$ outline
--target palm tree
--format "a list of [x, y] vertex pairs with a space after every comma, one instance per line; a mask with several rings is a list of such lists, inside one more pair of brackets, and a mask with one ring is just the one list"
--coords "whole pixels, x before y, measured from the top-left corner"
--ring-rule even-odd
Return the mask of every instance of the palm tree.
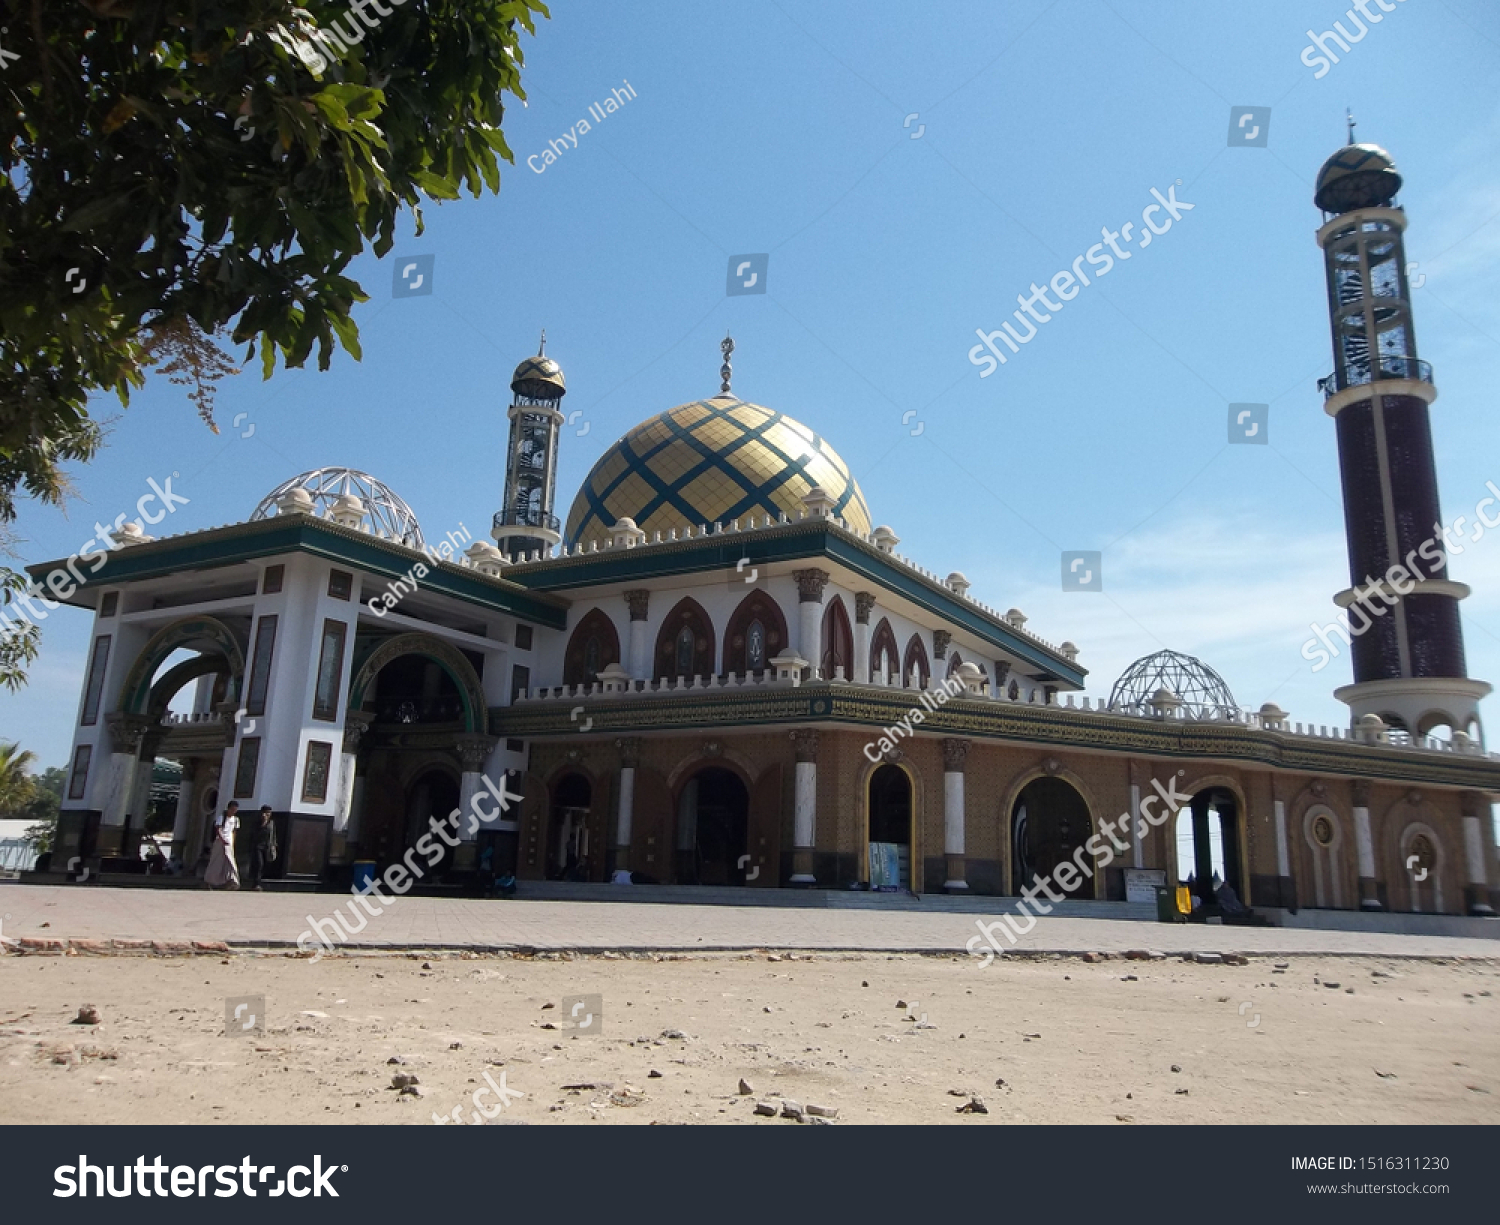
[[28, 750], [22, 750], [18, 742], [0, 743], [0, 812], [11, 812], [21, 807], [31, 799], [35, 784], [27, 768], [36, 761], [36, 755]]

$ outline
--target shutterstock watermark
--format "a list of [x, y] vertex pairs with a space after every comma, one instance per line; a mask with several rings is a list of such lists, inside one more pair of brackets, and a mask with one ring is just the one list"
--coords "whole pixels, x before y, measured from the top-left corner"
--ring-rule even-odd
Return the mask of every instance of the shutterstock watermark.
[[[1095, 270], [1095, 279], [1108, 275], [1118, 261], [1130, 260], [1134, 252], [1122, 249], [1119, 239], [1129, 243], [1136, 223], [1126, 222], [1118, 232], [1105, 227], [1101, 230], [1102, 240], [1072, 261], [1071, 270], [1060, 271], [1051, 278], [1047, 288], [1032, 282], [1029, 295], [1016, 296], [1021, 309], [1014, 312], [1015, 321], [1025, 330], [1024, 336], [1007, 321], [990, 333], [978, 328], [975, 333], [983, 343], [970, 348], [968, 356], [971, 365], [986, 366], [980, 378], [987, 377], [1008, 360], [999, 346], [1001, 342], [1014, 354], [1037, 335], [1037, 326], [1047, 322], [1092, 281], [1081, 266], [1086, 262]], [[1143, 249], [1149, 246], [1155, 237], [1166, 234], [1185, 212], [1193, 210], [1195, 206], [1177, 199], [1174, 191], [1179, 179], [1164, 196], [1156, 188], [1150, 189], [1155, 201], [1142, 211], [1138, 247]], [[1165, 214], [1168, 219], [1158, 226], [1152, 216]], [[1055, 302], [1046, 295], [1048, 286], [1060, 301]]]
[[[362, 42], [366, 30], [374, 31], [379, 28], [379, 21], [372, 18], [366, 10], [373, 8], [379, 17], [388, 17], [395, 11], [378, 0], [353, 0], [341, 19], [330, 21], [326, 27], [317, 27], [304, 10], [294, 31], [282, 26], [268, 35], [272, 40], [297, 57], [315, 74], [321, 74], [328, 66], [328, 61], [320, 49], [320, 45], [336, 58], [348, 54], [352, 47]], [[407, 0], [390, 0], [398, 8]]]
[[923, 709], [934, 712], [952, 698], [962, 693], [965, 686], [956, 678], [948, 678], [941, 683], [930, 697], [926, 691], [918, 695], [923, 707], [911, 707], [906, 718], [893, 725], [883, 729], [884, 734], [878, 739], [867, 742], [863, 748], [863, 754], [870, 762], [877, 763], [882, 759], [882, 754], [893, 750], [898, 740], [915, 736], [914, 727], [926, 721]]
[[[9, 615], [0, 612], [0, 638], [23, 631], [27, 623], [35, 624], [46, 618], [48, 610], [54, 610], [87, 581], [78, 566], [87, 560], [90, 574], [97, 573], [104, 565], [110, 552], [122, 547], [116, 537], [126, 522], [126, 512], [121, 512], [109, 528], [96, 521], [95, 534], [59, 567], [45, 575], [45, 589], [50, 590], [57, 600], [50, 599], [42, 593], [43, 585], [32, 580], [24, 592], [11, 592], [9, 603]], [[188, 504], [189, 499], [173, 492], [170, 482], [179, 476], [175, 472], [161, 485], [149, 477], [150, 491], [137, 500], [136, 508], [139, 518], [132, 522], [136, 528], [143, 531], [143, 524], [156, 525], [179, 506]], [[160, 501], [163, 509], [153, 515], [145, 508], [153, 501]], [[37, 599], [44, 607], [39, 609], [30, 602]]]
[[[1403, 561], [1392, 564], [1381, 579], [1366, 576], [1365, 584], [1352, 590], [1350, 603], [1330, 625], [1309, 624], [1313, 634], [1301, 647], [1301, 656], [1313, 664], [1312, 672], [1318, 672], [1340, 653], [1332, 635], [1340, 636], [1346, 648], [1402, 597], [1412, 593], [1421, 582], [1447, 578], [1448, 555], [1461, 555], [1465, 550], [1464, 544], [1455, 542], [1454, 535], [1464, 542], [1464, 525], [1470, 521], [1467, 515], [1460, 515], [1446, 528], [1435, 522], [1433, 534], [1408, 553]], [[1484, 511], [1500, 502], [1500, 490], [1493, 481], [1486, 481], [1486, 487], [1493, 496], [1480, 500], [1474, 509], [1473, 533], [1466, 538], [1468, 544], [1477, 544], [1489, 529], [1500, 527], [1500, 513], [1491, 519]], [[1416, 560], [1419, 556], [1429, 564], [1426, 574]], [[1355, 624], [1351, 614], [1357, 611], [1360, 624]]]
[[[474, 1090], [470, 1100], [474, 1108], [467, 1122], [472, 1125], [479, 1125], [484, 1121], [492, 1119], [509, 1106], [511, 1099], [519, 1100], [525, 1096], [523, 1092], [508, 1087], [506, 1083], [506, 1073], [502, 1071], [497, 1085], [487, 1069], [482, 1075], [488, 1086]], [[447, 1115], [439, 1115], [436, 1111], [432, 1112], [433, 1123], [439, 1125], [454, 1123], [462, 1124], [467, 1121], [460, 1117], [465, 1105], [461, 1102]], [[481, 1106], [480, 1098], [492, 1092], [498, 1097], [498, 1104], [491, 1107]]]
[[[1344, 29], [1342, 22], [1333, 22], [1333, 30], [1316, 34], [1310, 29], [1306, 32], [1311, 42], [1300, 54], [1301, 63], [1315, 70], [1314, 79], [1320, 79], [1330, 72], [1332, 66], [1340, 62], [1338, 55], [1328, 47], [1329, 41], [1337, 43], [1340, 49], [1347, 54], [1353, 44], [1363, 41], [1369, 31], [1365, 19], [1373, 26], [1383, 20], [1382, 13], [1395, 12], [1395, 4], [1382, 0], [1354, 0], [1354, 6], [1345, 14], [1358, 29], [1358, 34]], [[1381, 12], [1372, 12], [1372, 6], [1378, 7]], [[1364, 19], [1356, 15], [1356, 9]], [[1395, 0], [1399, 4], [1405, 0]]]
[[[464, 838], [450, 836], [458, 827], [463, 811], [456, 807], [445, 820], [429, 817], [429, 832], [418, 838], [399, 861], [388, 866], [383, 876], [373, 878], [364, 889], [352, 888], [353, 900], [346, 906], [350, 916], [346, 920], [341, 909], [320, 920], [307, 915], [309, 927], [300, 934], [296, 943], [300, 953], [315, 953], [311, 960], [315, 963], [341, 943], [364, 931], [370, 919], [380, 917], [397, 898], [403, 896], [446, 856], [449, 849], [458, 847]], [[498, 789], [487, 775], [481, 775], [482, 791], [477, 789], [470, 802], [469, 824], [464, 837], [472, 837], [482, 825], [497, 819], [523, 797], [508, 792], [508, 777], [503, 778]], [[485, 812], [479, 805], [491, 797], [496, 801], [495, 811]], [[394, 896], [388, 896], [379, 890], [383, 882]], [[384, 906], [370, 902], [370, 894], [380, 899]], [[415, 862], [418, 854], [425, 859], [425, 863]]]
[[[1035, 927], [1036, 915], [1051, 914], [1052, 906], [1036, 897], [1040, 892], [1053, 902], [1060, 902], [1085, 879], [1091, 879], [1108, 868], [1119, 853], [1129, 850], [1130, 844], [1116, 835], [1131, 829], [1131, 814], [1127, 811], [1113, 821], [1102, 822], [1098, 831], [1049, 874], [1020, 891], [1021, 900], [1016, 903], [1016, 913], [1028, 920], [1024, 928], [1009, 914], [987, 925], [981, 918], [975, 921], [981, 935], [970, 938], [965, 946], [968, 953], [989, 966], [997, 953], [1007, 951], [996, 937], [996, 929], [1003, 933], [1011, 946]], [[1153, 778], [1151, 785], [1159, 793], [1140, 802], [1140, 814], [1135, 820], [1135, 835], [1138, 840], [1171, 818], [1191, 796], [1175, 791], [1177, 776], [1172, 776], [1165, 785]], [[1153, 812], [1152, 807], [1159, 801], [1165, 804], [1163, 811]], [[1062, 889], [1062, 893], [1054, 892], [1053, 882]], [[1035, 915], [1027, 911], [1028, 904], [1034, 908]], [[991, 948], [978, 947], [987, 942]]]

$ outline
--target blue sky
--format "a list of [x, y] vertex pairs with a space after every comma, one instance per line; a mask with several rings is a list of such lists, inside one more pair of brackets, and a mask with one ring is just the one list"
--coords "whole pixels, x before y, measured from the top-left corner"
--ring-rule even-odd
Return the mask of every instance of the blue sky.
[[[1334, 431], [1314, 382], [1332, 368], [1312, 183], [1320, 163], [1344, 141], [1346, 105], [1358, 116], [1358, 137], [1387, 146], [1405, 176], [1418, 343], [1441, 391], [1432, 418], [1445, 520], [1469, 511], [1500, 475], [1490, 389], [1500, 383], [1500, 107], [1500, 12], [1482, 0], [1402, 0], [1320, 79], [1298, 57], [1314, 33], [1346, 18], [1344, 0], [1272, 0], [1206, 9], [1198, 0], [1007, 0], [1003, 3], [660, 3], [651, 7], [559, 1], [526, 50], [529, 106], [510, 111], [505, 130], [517, 157], [498, 196], [428, 207], [421, 238], [408, 225], [393, 257], [353, 265], [372, 299], [357, 311], [366, 357], [260, 381], [257, 363], [222, 389], [215, 438], [176, 387], [157, 379], [124, 411], [104, 397], [96, 410], [113, 421], [106, 451], [73, 474], [78, 495], [65, 510], [24, 507], [22, 561], [65, 556], [167, 474], [192, 502], [172, 516], [171, 532], [239, 521], [283, 478], [337, 463], [371, 471], [407, 498], [432, 537], [463, 522], [479, 535], [501, 499], [509, 374], [543, 329], [569, 380], [557, 511], [562, 514], [597, 455], [635, 423], [718, 389], [719, 339], [733, 330], [736, 394], [791, 414], [825, 435], [855, 471], [877, 522], [891, 524], [909, 554], [939, 573], [962, 569], [986, 603], [1023, 608], [1042, 637], [1076, 642], [1098, 697], [1131, 660], [1170, 645], [1218, 667], [1243, 706], [1274, 700], [1301, 722], [1346, 723], [1331, 689], [1351, 679], [1346, 657], [1315, 674], [1299, 649], [1347, 579]], [[989, 378], [967, 360], [978, 328], [997, 329], [1033, 281], [1042, 284], [1172, 186], [1193, 211], [1073, 300]], [[90, 617], [67, 609], [50, 617], [28, 689], [0, 697], [0, 732], [62, 765], [71, 740]], [[1475, 587], [1463, 608], [1471, 675], [1500, 681], [1500, 532], [1454, 559], [1453, 576]], [[637, 95], [537, 175], [525, 164], [626, 80]], [[1269, 446], [1227, 446], [1228, 403], [1269, 402]], [[1103, 593], [1062, 592], [1060, 552], [1103, 550]], [[767, 294], [725, 297], [729, 256], [769, 252]], [[1272, 107], [1267, 148], [1227, 147], [1231, 105]], [[434, 255], [432, 295], [393, 299], [396, 257]]]

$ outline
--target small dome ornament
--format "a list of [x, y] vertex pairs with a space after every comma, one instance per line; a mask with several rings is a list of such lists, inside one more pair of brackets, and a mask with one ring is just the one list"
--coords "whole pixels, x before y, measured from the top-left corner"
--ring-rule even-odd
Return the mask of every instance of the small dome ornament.
[[1389, 206], [1404, 183], [1391, 155], [1377, 144], [1353, 144], [1351, 119], [1351, 141], [1328, 159], [1319, 171], [1316, 182], [1314, 202], [1324, 213], [1339, 214], [1368, 208]]
[[538, 355], [524, 359], [516, 368], [511, 381], [511, 389], [520, 400], [557, 402], [566, 394], [565, 380], [559, 364], [555, 360], [545, 356], [545, 329], [541, 334]]

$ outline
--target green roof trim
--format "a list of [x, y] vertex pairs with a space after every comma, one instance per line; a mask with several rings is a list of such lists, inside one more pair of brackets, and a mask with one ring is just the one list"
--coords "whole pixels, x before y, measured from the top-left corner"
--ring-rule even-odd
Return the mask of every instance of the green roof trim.
[[[393, 579], [403, 577], [416, 559], [425, 562], [430, 572], [421, 580], [423, 589], [508, 614], [559, 631], [566, 627], [568, 601], [523, 587], [508, 579], [491, 577], [394, 542], [306, 515], [274, 517], [200, 531], [112, 550], [96, 574], [86, 574], [86, 580], [66, 603], [91, 608], [92, 602], [77, 598], [86, 589], [166, 577], [186, 570], [222, 568], [280, 554], [303, 552]], [[27, 574], [40, 582], [49, 573], [66, 568], [67, 558], [24, 567]]]

